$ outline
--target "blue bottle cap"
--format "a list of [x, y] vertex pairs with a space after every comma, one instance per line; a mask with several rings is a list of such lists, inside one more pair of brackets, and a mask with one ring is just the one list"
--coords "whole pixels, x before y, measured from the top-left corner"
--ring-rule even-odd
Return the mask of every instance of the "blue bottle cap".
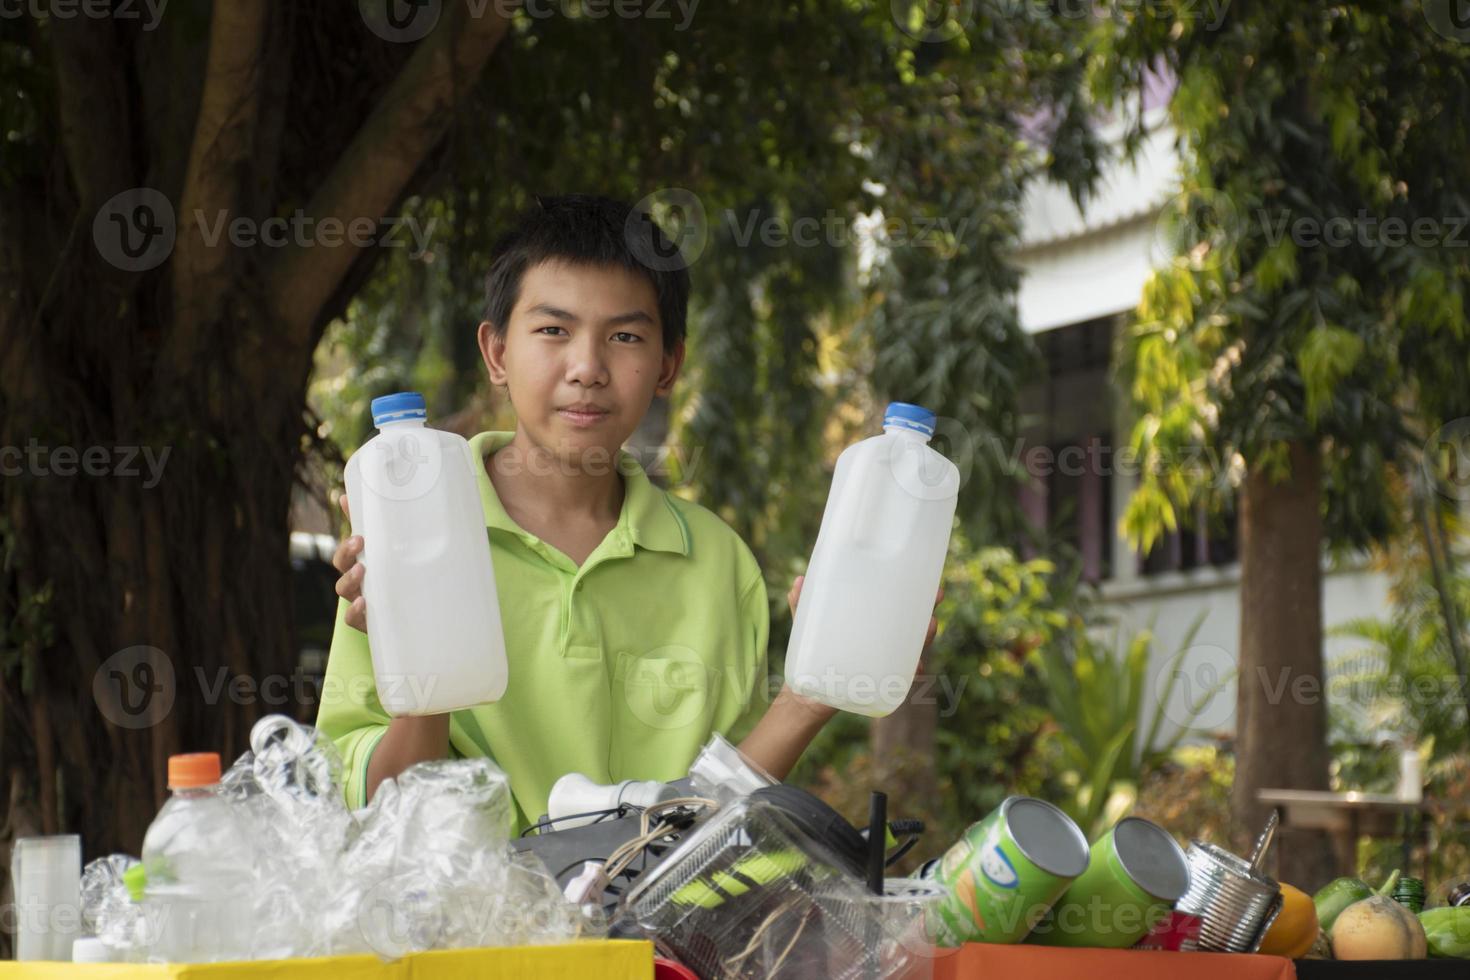
[[918, 432], [927, 437], [934, 436], [936, 417], [934, 413], [920, 406], [902, 402], [892, 402], [886, 408], [883, 422], [884, 426], [896, 426]]
[[426, 418], [426, 409], [424, 397], [418, 392], [399, 392], [372, 399], [371, 408], [374, 426], [379, 427], [387, 423], [406, 420]]

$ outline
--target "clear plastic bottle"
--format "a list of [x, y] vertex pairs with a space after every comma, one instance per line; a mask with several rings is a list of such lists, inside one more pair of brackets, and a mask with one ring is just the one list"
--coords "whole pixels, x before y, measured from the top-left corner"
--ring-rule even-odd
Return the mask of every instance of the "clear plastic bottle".
[[884, 435], [867, 438], [847, 448], [839, 457], [823, 517], [798, 604], [786, 658], [786, 681], [796, 692], [842, 710], [875, 717], [886, 716], [902, 704], [912, 683], [942, 574], [961, 481], [957, 466], [927, 445], [935, 430], [935, 414], [918, 406], [895, 402], [885, 410]]
[[429, 715], [500, 700], [508, 682], [508, 667], [488, 537], [475, 472], [476, 462], [466, 440], [453, 433], [426, 428], [424, 400], [418, 393], [405, 392], [374, 399], [371, 410], [379, 433], [362, 446], [346, 463], [346, 482], [353, 533], [365, 538], [359, 561], [367, 566], [363, 584], [370, 646], [380, 703], [392, 715]]
[[229, 803], [217, 793], [221, 765], [216, 753], [194, 753], [171, 756], [168, 765], [170, 796], [146, 832], [142, 850], [142, 866], [145, 872], [144, 907], [149, 960], [168, 962], [205, 962], [248, 959], [253, 938], [256, 856], [250, 833]]

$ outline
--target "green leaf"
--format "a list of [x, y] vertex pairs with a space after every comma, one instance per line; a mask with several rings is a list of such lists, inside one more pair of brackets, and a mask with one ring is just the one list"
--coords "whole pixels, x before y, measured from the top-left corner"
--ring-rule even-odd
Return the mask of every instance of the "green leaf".
[[1306, 415], [1309, 422], [1315, 425], [1327, 404], [1331, 402], [1334, 388], [1352, 372], [1362, 355], [1365, 344], [1361, 337], [1339, 326], [1323, 324], [1311, 329], [1297, 353], [1297, 361], [1306, 390]]

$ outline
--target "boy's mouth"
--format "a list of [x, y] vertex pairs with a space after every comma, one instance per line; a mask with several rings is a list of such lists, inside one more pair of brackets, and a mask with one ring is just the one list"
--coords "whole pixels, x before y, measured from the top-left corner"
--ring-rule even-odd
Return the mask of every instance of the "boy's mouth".
[[578, 404], [557, 409], [558, 414], [573, 424], [579, 426], [591, 426], [609, 417], [611, 413], [606, 409], [591, 404]]

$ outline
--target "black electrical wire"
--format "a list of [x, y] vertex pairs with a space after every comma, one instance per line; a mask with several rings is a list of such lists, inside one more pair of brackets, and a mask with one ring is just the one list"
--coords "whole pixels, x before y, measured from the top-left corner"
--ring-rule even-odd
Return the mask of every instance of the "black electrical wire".
[[563, 821], [586, 817], [596, 817], [593, 823], [598, 823], [612, 815], [620, 815], [628, 809], [627, 804], [614, 808], [566, 815], [554, 818], [548, 817], [526, 828], [521, 832], [520, 837], [524, 838], [534, 831], [538, 831]]

